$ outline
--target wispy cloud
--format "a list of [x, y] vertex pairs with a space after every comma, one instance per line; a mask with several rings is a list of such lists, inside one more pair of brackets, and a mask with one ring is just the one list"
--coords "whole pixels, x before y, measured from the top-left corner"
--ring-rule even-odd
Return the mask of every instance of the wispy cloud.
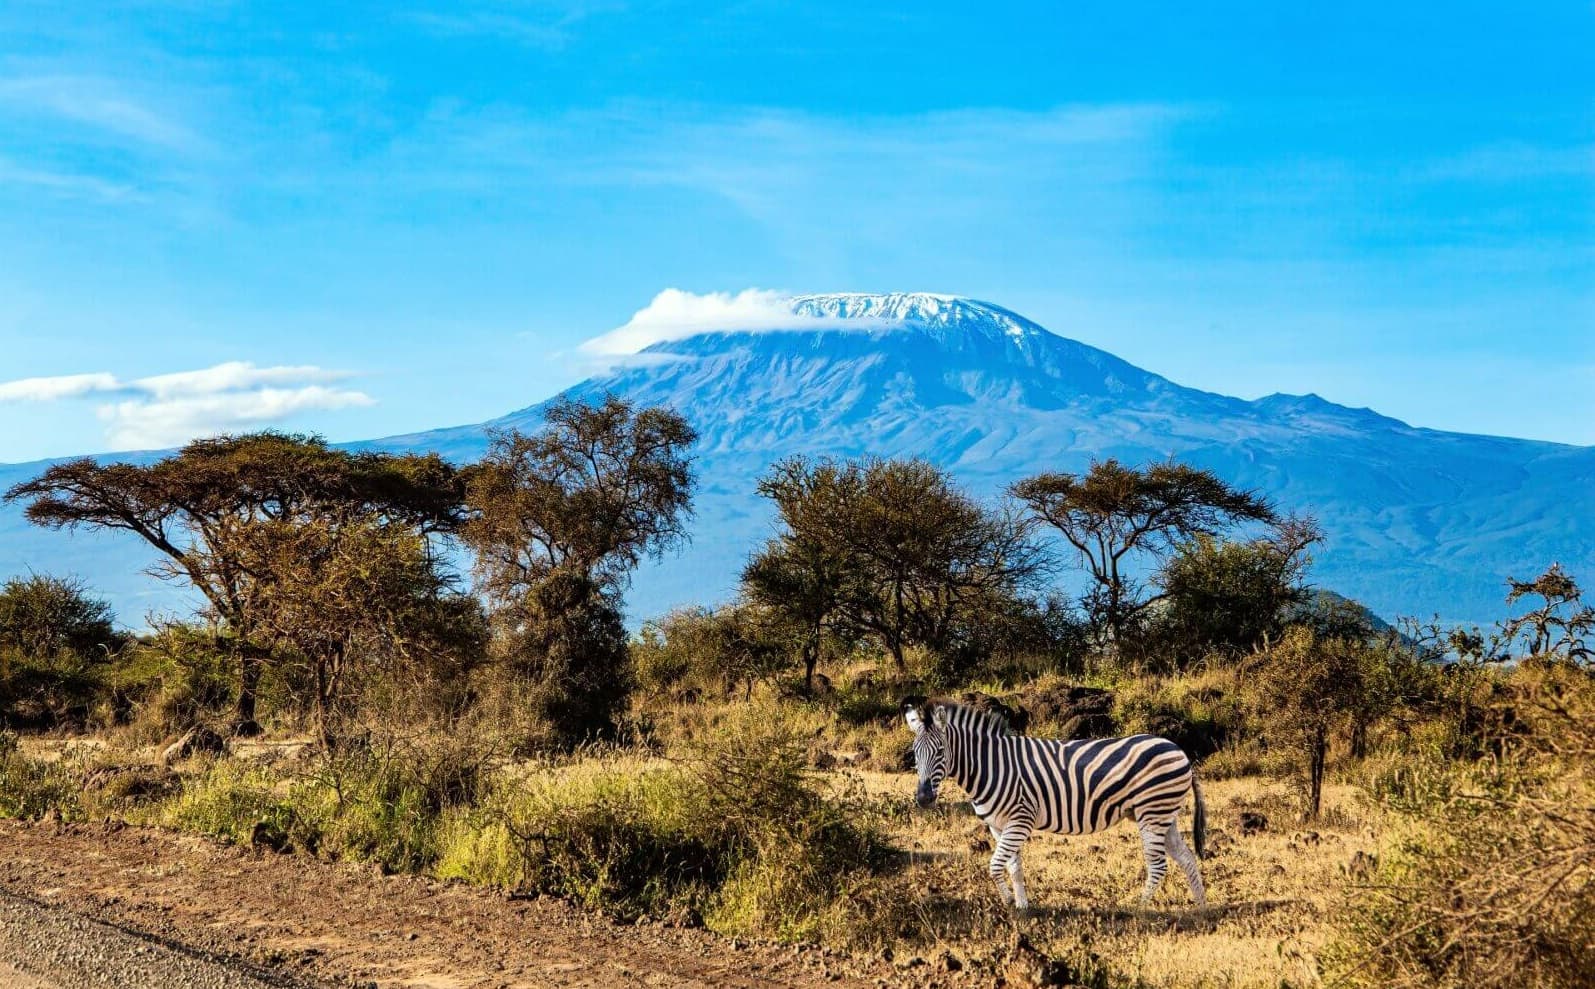
[[114, 137], [172, 151], [191, 152], [205, 148], [208, 143], [178, 119], [151, 108], [128, 93], [125, 85], [115, 80], [91, 76], [57, 75], [0, 78], [0, 104], [14, 111], [51, 116], [85, 126]]
[[445, 11], [413, 10], [400, 15], [407, 21], [434, 35], [447, 38], [485, 36], [502, 38], [512, 42], [553, 51], [564, 48], [572, 41], [578, 24], [594, 15], [625, 10], [625, 4], [600, 0], [548, 0], [528, 2], [506, 2], [454, 5]]
[[139, 198], [139, 193], [131, 186], [92, 175], [76, 174], [46, 169], [25, 167], [0, 155], [0, 186], [23, 186], [35, 191], [40, 190], [62, 198], [91, 200], [98, 202], [115, 202]]
[[1433, 179], [1496, 182], [1507, 182], [1559, 177], [1581, 177], [1595, 180], [1595, 145], [1549, 146], [1520, 142], [1510, 142], [1485, 145], [1432, 163], [1421, 171], [1424, 176]]
[[102, 395], [121, 396], [121, 400], [105, 402], [96, 409], [112, 449], [138, 449], [175, 445], [199, 436], [268, 426], [305, 411], [325, 411], [373, 405], [375, 400], [361, 391], [334, 386], [352, 374], [311, 366], [257, 367], [249, 362], [228, 362], [207, 368], [146, 377], [125, 381], [108, 372], [29, 378], [0, 383], [0, 402], [48, 402]]
[[91, 393], [117, 391], [123, 387], [113, 374], [102, 372], [81, 374], [19, 379], [0, 384], [0, 402], [50, 401], [82, 397]]

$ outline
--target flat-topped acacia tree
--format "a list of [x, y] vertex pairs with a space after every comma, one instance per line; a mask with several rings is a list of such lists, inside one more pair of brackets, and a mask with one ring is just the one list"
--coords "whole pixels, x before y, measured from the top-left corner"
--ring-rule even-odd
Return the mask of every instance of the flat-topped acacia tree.
[[266, 432], [195, 440], [173, 454], [146, 465], [81, 458], [53, 465], [39, 476], [9, 489], [6, 501], [25, 501], [27, 519], [46, 528], [122, 530], [137, 535], [163, 555], [151, 571], [160, 578], [190, 583], [204, 598], [218, 647], [233, 658], [238, 678], [233, 730], [246, 735], [257, 731], [256, 694], [263, 665], [271, 661], [278, 632], [269, 619], [287, 576], [262, 566], [261, 534], [313, 526], [322, 531], [365, 531], [372, 527], [406, 531], [426, 545], [426, 560], [433, 560], [432, 540], [456, 531], [462, 519], [464, 488], [457, 471], [439, 456], [339, 450], [318, 437]]
[[1034, 517], [1052, 526], [1075, 551], [1095, 585], [1087, 596], [1087, 606], [1104, 640], [1121, 647], [1132, 624], [1158, 598], [1144, 595], [1130, 574], [1127, 557], [1139, 553], [1162, 559], [1178, 544], [1199, 535], [1213, 536], [1247, 522], [1277, 524], [1281, 518], [1272, 503], [1257, 494], [1233, 487], [1211, 471], [1168, 460], [1135, 469], [1112, 459], [1094, 462], [1084, 474], [1045, 473], [1014, 483], [1010, 492], [1027, 506]]

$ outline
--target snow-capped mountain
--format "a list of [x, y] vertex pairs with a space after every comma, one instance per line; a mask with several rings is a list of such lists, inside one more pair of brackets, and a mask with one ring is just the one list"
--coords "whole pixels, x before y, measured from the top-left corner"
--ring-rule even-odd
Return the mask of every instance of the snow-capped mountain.
[[[1186, 388], [1106, 352], [1054, 334], [1005, 308], [969, 299], [929, 294], [795, 296], [783, 303], [791, 318], [759, 319], [757, 330], [718, 328], [669, 334], [570, 390], [579, 398], [614, 392], [639, 403], [671, 405], [698, 428], [700, 484], [693, 544], [686, 552], [639, 572], [629, 600], [634, 619], [653, 615], [675, 604], [713, 601], [730, 593], [747, 552], [770, 533], [769, 510], [754, 493], [754, 482], [772, 461], [791, 454], [920, 456], [946, 466], [977, 493], [994, 496], [1013, 480], [1045, 470], [1077, 470], [1104, 456], [1134, 462], [1173, 457], [1213, 468], [1236, 484], [1261, 489], [1287, 509], [1318, 516], [1330, 538], [1317, 554], [1316, 582], [1361, 600], [1380, 613], [1486, 620], [1501, 614], [1505, 578], [1532, 576], [1553, 560], [1595, 583], [1595, 448], [1418, 429], [1366, 409], [1350, 409], [1314, 396], [1276, 395], [1248, 401]], [[0, 572], [73, 570], [112, 595], [125, 619], [135, 623], [150, 599], [151, 580], [129, 576], [144, 557], [132, 540], [74, 539], [25, 529], [14, 507], [0, 511]], [[536, 404], [492, 422], [372, 441], [370, 447], [436, 450], [462, 460], [480, 455], [490, 426], [536, 427], [542, 406]], [[38, 464], [0, 467], [0, 484], [7, 485], [40, 469]]]

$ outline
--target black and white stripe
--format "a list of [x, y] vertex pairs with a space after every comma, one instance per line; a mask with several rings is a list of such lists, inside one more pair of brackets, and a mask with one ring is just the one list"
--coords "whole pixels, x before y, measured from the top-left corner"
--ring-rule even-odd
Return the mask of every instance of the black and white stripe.
[[[1000, 896], [1020, 909], [1028, 907], [1020, 860], [1023, 844], [1035, 830], [1077, 835], [1100, 831], [1127, 817], [1135, 821], [1141, 835], [1148, 875], [1141, 901], [1149, 899], [1164, 879], [1170, 857], [1182, 868], [1197, 904], [1205, 904], [1205, 893], [1196, 860], [1182, 838], [1175, 818], [1188, 792], [1196, 795], [1193, 832], [1197, 855], [1203, 854], [1205, 841], [1205, 805], [1188, 757], [1174, 742], [1147, 734], [1111, 739], [1063, 741], [1014, 736], [1002, 716], [945, 700], [924, 705], [905, 700], [903, 715], [915, 733], [914, 751], [919, 777], [917, 800], [923, 808], [933, 804], [942, 779], [951, 778], [967, 791], [975, 812], [991, 831], [995, 849], [989, 867]], [[1013, 891], [1004, 888], [1004, 873]]]

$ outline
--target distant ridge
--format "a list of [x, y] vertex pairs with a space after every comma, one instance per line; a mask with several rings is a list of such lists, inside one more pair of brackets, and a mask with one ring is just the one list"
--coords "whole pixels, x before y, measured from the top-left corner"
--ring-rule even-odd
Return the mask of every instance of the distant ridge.
[[[787, 300], [792, 319], [749, 331], [720, 328], [650, 344], [636, 358], [567, 390], [578, 399], [614, 392], [640, 403], [673, 406], [698, 427], [701, 477], [693, 544], [686, 552], [640, 571], [628, 600], [634, 620], [688, 602], [711, 602], [731, 593], [744, 555], [770, 532], [768, 511], [754, 493], [755, 479], [775, 460], [791, 454], [921, 456], [946, 466], [977, 493], [993, 496], [1012, 480], [1044, 470], [1076, 470], [1109, 455], [1130, 462], [1175, 457], [1214, 469], [1234, 483], [1263, 490], [1288, 509], [1314, 514], [1329, 534], [1314, 571], [1316, 583], [1365, 602], [1377, 612], [1487, 621], [1501, 615], [1505, 578], [1531, 576], [1553, 560], [1595, 582], [1595, 448], [1421, 429], [1367, 409], [1348, 408], [1319, 397], [1276, 394], [1252, 401], [1187, 388], [1094, 347], [1060, 336], [1001, 306], [957, 296], [922, 293], [798, 295]], [[15, 507], [0, 510], [0, 573], [73, 571], [109, 593], [125, 619], [135, 623], [149, 605], [171, 600], [171, 592], [134, 573], [146, 558], [134, 541], [66, 537], [29, 529]], [[435, 449], [461, 460], [481, 455], [490, 426], [536, 428], [541, 402], [486, 423], [373, 440], [358, 446], [391, 449]], [[36, 464], [0, 466], [0, 485], [9, 485], [42, 469]]]

